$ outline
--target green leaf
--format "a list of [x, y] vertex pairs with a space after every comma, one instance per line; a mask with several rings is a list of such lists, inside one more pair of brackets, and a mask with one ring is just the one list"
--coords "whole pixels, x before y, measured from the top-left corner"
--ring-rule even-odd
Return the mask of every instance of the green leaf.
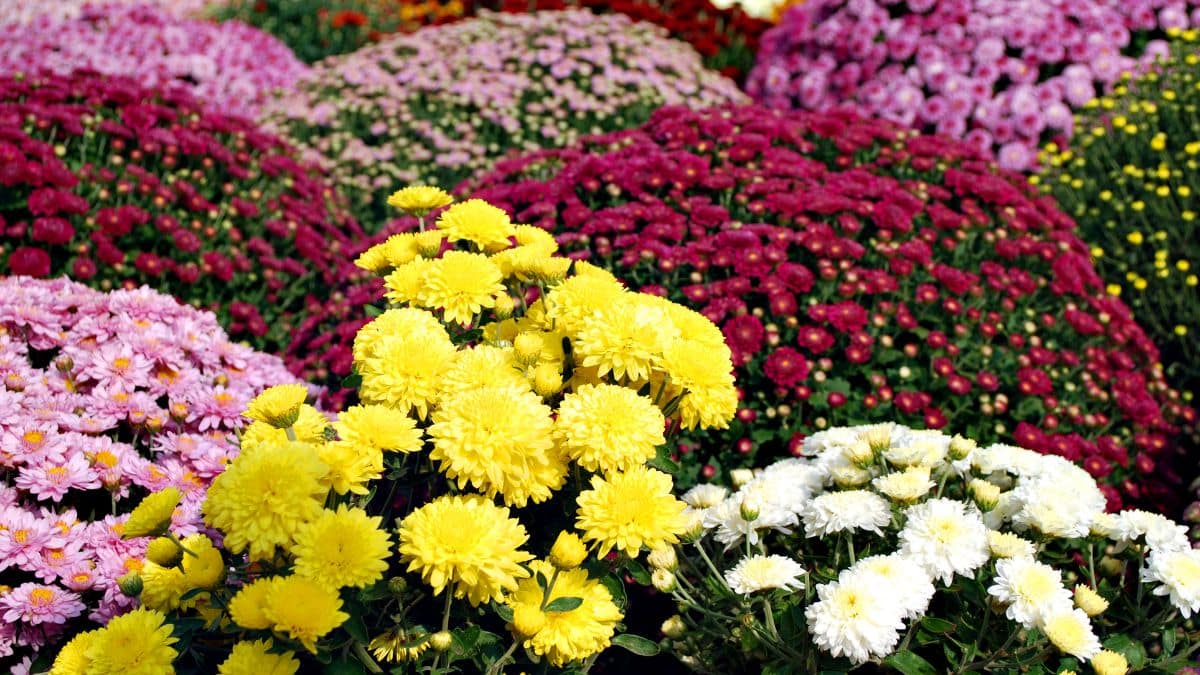
[[576, 597], [560, 597], [547, 604], [545, 608], [546, 612], [566, 612], [571, 611], [581, 606], [583, 602], [582, 598]]
[[343, 625], [347, 632], [356, 640], [366, 645], [370, 640], [366, 626], [361, 616], [356, 611], [347, 622], [346, 621]]
[[606, 587], [618, 608], [623, 610], [626, 606], [628, 601], [624, 585], [620, 578], [613, 574], [606, 574], [600, 578], [600, 582]]
[[481, 629], [475, 625], [463, 630], [455, 631], [452, 635], [452, 650], [460, 657], [469, 656], [472, 651], [475, 647], [481, 634]]
[[498, 605], [496, 607], [496, 611], [500, 618], [507, 623], [511, 623], [513, 619], [513, 610], [507, 605]]
[[885, 659], [884, 663], [896, 669], [905, 675], [936, 675], [936, 671], [930, 663], [920, 656], [908, 650], [904, 650], [895, 653]]
[[635, 560], [631, 560], [625, 565], [626, 569], [638, 584], [645, 586], [649, 586], [652, 582], [650, 574], [643, 565]]
[[647, 463], [649, 466], [669, 474], [674, 475], [679, 471], [681, 467], [679, 463], [672, 459], [666, 445], [662, 445], [657, 448], [655, 457]]
[[377, 305], [366, 305], [364, 309], [366, 315], [372, 318], [377, 317], [382, 314], [384, 310]]
[[356, 389], [360, 387], [362, 383], [362, 377], [357, 373], [353, 373], [342, 380], [342, 387], [348, 389]]
[[616, 635], [612, 640], [612, 644], [620, 647], [640, 656], [646, 657], [653, 656], [659, 653], [659, 648], [656, 643], [646, 638], [632, 634], [626, 634]]
[[1145, 647], [1128, 636], [1123, 634], [1117, 634], [1110, 637], [1103, 642], [1104, 648], [1120, 653], [1125, 656], [1132, 670], [1135, 671], [1143, 667], [1146, 660], [1146, 652]]
[[324, 672], [328, 675], [365, 675], [366, 672], [362, 664], [357, 661], [346, 658], [334, 662], [324, 667]]
[[926, 629], [934, 633], [941, 634], [945, 634], [954, 632], [956, 628], [955, 624], [949, 621], [927, 616], [921, 620], [921, 626]]
[[539, 587], [543, 592], [547, 589], [548, 581], [546, 577], [541, 571], [535, 573], [535, 578], [537, 583]]
[[1174, 652], [1176, 645], [1176, 633], [1173, 627], [1168, 626], [1164, 630], [1162, 636], [1163, 653], [1169, 657]]
[[851, 389], [850, 384], [847, 380], [841, 379], [828, 379], [824, 384], [825, 391], [832, 392], [837, 392], [847, 396]]

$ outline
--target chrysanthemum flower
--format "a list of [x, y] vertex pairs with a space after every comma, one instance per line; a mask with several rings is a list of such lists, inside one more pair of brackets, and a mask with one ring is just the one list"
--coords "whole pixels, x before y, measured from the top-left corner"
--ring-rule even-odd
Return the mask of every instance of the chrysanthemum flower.
[[[576, 274], [554, 287], [546, 298], [547, 318], [553, 321], [555, 326], [569, 333], [576, 333], [582, 328], [584, 318], [603, 308], [619, 302], [624, 302], [629, 291], [608, 272], [580, 274], [580, 264], [576, 264]], [[600, 269], [589, 265], [592, 270]]]
[[1045, 636], [1062, 652], [1083, 660], [1089, 660], [1101, 652], [1101, 645], [1086, 614], [1068, 604], [1066, 608], [1059, 608], [1044, 617], [1038, 626]]
[[401, 629], [396, 629], [373, 638], [368, 646], [375, 658], [385, 663], [402, 662], [415, 660], [430, 647], [429, 634], [418, 629], [411, 632]]
[[817, 586], [818, 600], [808, 606], [805, 612], [809, 631], [815, 644], [835, 657], [844, 655], [854, 664], [861, 664], [873, 657], [882, 657], [890, 654], [899, 641], [899, 631], [903, 629], [903, 611], [877, 576], [842, 572], [837, 581]]
[[685, 531], [687, 520], [683, 515], [687, 505], [672, 496], [673, 485], [670, 475], [642, 466], [637, 466], [625, 472], [614, 473], [606, 477], [596, 476], [591, 477], [591, 489], [583, 492], [578, 496], [577, 528], [584, 532], [584, 540], [598, 543], [600, 556], [606, 555], [615, 548], [635, 558], [643, 547], [652, 549], [677, 543], [679, 535]]
[[443, 397], [484, 387], [514, 387], [518, 389], [530, 389], [528, 382], [514, 359], [512, 349], [483, 344], [460, 350], [456, 355], [452, 366], [446, 373], [442, 382]]
[[423, 580], [433, 588], [435, 596], [452, 584], [455, 597], [467, 597], [472, 605], [500, 599], [505, 591], [515, 591], [518, 579], [529, 575], [520, 565], [534, 556], [519, 549], [528, 539], [528, 534], [520, 522], [511, 517], [508, 508], [499, 507], [481, 496], [443, 496], [409, 514], [401, 523], [399, 530], [399, 553], [402, 561], [408, 564], [408, 572], [419, 572]]
[[624, 471], [654, 458], [658, 446], [665, 442], [663, 431], [665, 421], [661, 412], [651, 400], [626, 387], [605, 384], [585, 385], [566, 395], [559, 406], [554, 430], [569, 459], [575, 460], [584, 468], [594, 472]]
[[348, 619], [349, 615], [341, 611], [342, 602], [336, 590], [309, 578], [294, 575], [280, 578], [270, 585], [266, 594], [266, 604], [262, 611], [275, 631], [282, 633], [304, 645], [311, 653], [317, 653], [316, 641], [341, 625]]
[[427, 277], [416, 300], [423, 306], [430, 309], [442, 308], [444, 320], [462, 325], [469, 325], [483, 309], [493, 307], [497, 296], [504, 293], [503, 276], [499, 268], [484, 255], [462, 251], [448, 251], [441, 258], [434, 260], [427, 271]]
[[248, 455], [241, 456], [222, 474], [215, 479], [203, 505], [203, 512], [206, 522], [222, 531], [226, 548], [235, 553], [248, 550], [252, 559], [270, 559], [277, 547], [287, 550], [300, 526], [319, 515], [328, 489], [320, 482], [329, 468], [319, 460], [314, 448], [309, 444], [297, 442], [263, 447]]
[[397, 336], [425, 336], [449, 342], [449, 336], [445, 328], [438, 319], [429, 312], [421, 309], [405, 307], [388, 309], [361, 328], [355, 336], [352, 352], [355, 363], [362, 364], [381, 342]]
[[[582, 599], [582, 604], [570, 611], [543, 612], [543, 591], [534, 577], [522, 580], [515, 591], [506, 598], [505, 603], [516, 612], [532, 610], [543, 615], [544, 622], [536, 633], [524, 641], [525, 646], [544, 657], [554, 666], [560, 668], [569, 662], [582, 660], [602, 651], [609, 646], [616, 624], [624, 617], [607, 588], [598, 581], [590, 578], [584, 569], [559, 571], [548, 601], [571, 597]], [[555, 567], [546, 561], [538, 560], [529, 564], [534, 573], [550, 578], [555, 572]]]
[[321, 481], [322, 485], [337, 494], [342, 495], [349, 493], [364, 495], [369, 492], [369, 482], [380, 477], [384, 469], [382, 452], [372, 447], [347, 441], [335, 441], [316, 446], [317, 456], [328, 469]]
[[341, 440], [386, 452], [398, 452], [407, 453], [419, 450], [423, 447], [423, 433], [411, 417], [388, 407], [376, 405], [360, 405], [351, 407], [339, 414], [334, 426]]
[[988, 594], [1007, 605], [1005, 616], [1029, 629], [1033, 627], [1045, 617], [1060, 610], [1071, 607], [1071, 593], [1063, 586], [1061, 574], [1053, 568], [1032, 558], [1013, 558], [996, 561], [996, 575], [993, 585], [988, 588]]
[[937, 498], [909, 508], [905, 511], [907, 522], [899, 534], [902, 553], [911, 557], [920, 564], [936, 579], [948, 585], [956, 573], [969, 576], [989, 559], [988, 530], [977, 511], [967, 509], [963, 502], [942, 498]]
[[992, 557], [1000, 559], [1024, 557], [1032, 557], [1036, 551], [1035, 546], [1031, 542], [1011, 533], [988, 530], [988, 545]]
[[264, 611], [271, 588], [278, 581], [279, 577], [263, 577], [243, 586], [231, 599], [228, 607], [230, 616], [237, 625], [243, 628], [251, 630], [261, 630], [269, 628], [271, 624]]
[[893, 472], [873, 479], [872, 484], [877, 490], [891, 499], [902, 504], [913, 503], [926, 495], [936, 484], [930, 477], [930, 467], [926, 465], [919, 465], [897, 472]]
[[125, 539], [162, 534], [169, 526], [174, 512], [181, 500], [182, 494], [178, 488], [171, 487], [152, 493], [143, 499], [141, 503], [132, 511], [122, 527], [122, 535]]
[[453, 395], [442, 400], [439, 408], [434, 411], [428, 434], [434, 440], [430, 458], [438, 463], [441, 471], [461, 488], [471, 484], [490, 497], [501, 494], [507, 505], [523, 506], [529, 501], [542, 502], [562, 485], [567, 471], [567, 465], [554, 443], [551, 410], [538, 396], [528, 390], [509, 387], [486, 387]]
[[178, 654], [172, 646], [178, 640], [172, 636], [172, 627], [161, 612], [144, 608], [139, 608], [127, 614], [113, 618], [103, 629], [97, 630], [84, 654], [89, 661], [87, 675], [161, 675], [174, 672], [172, 664]]
[[738, 399], [732, 372], [732, 364], [728, 357], [724, 358], [703, 342], [680, 339], [668, 346], [663, 356], [662, 367], [669, 377], [672, 385], [682, 388], [684, 394], [679, 404], [679, 417], [684, 429], [704, 428], [725, 429], [737, 411]]
[[509, 238], [517, 234], [508, 214], [503, 210], [479, 199], [471, 199], [456, 204], [445, 210], [438, 218], [437, 227], [446, 232], [447, 240], [452, 241], [468, 240], [484, 250], [500, 250], [511, 245]]
[[780, 588], [797, 591], [805, 586], [801, 578], [806, 572], [803, 566], [786, 556], [757, 554], [743, 559], [736, 565], [725, 573], [724, 577], [726, 582], [734, 592], [744, 595], [749, 595], [759, 591]]
[[434, 266], [434, 260], [419, 258], [396, 266], [385, 277], [385, 297], [392, 305], [403, 305], [411, 303], [416, 303], [423, 293], [430, 273]]
[[913, 618], [923, 615], [927, 610], [936, 590], [929, 575], [919, 564], [900, 554], [872, 556], [860, 559], [852, 568], [857, 575], [875, 575], [893, 596], [894, 600], [904, 613], [904, 619]]
[[625, 378], [635, 381], [649, 378], [651, 371], [659, 366], [666, 348], [679, 337], [679, 331], [660, 308], [636, 302], [631, 294], [583, 317], [574, 344], [581, 366], [598, 368], [598, 375], [603, 376], [612, 371], [614, 378]]
[[86, 653], [100, 630], [92, 630], [78, 634], [63, 646], [56, 656], [48, 675], [87, 675], [91, 662]]
[[265, 422], [277, 428], [286, 428], [295, 423], [299, 413], [299, 408], [303, 404], [308, 395], [307, 387], [301, 384], [284, 384], [267, 388], [248, 403], [244, 416], [250, 419]]
[[891, 522], [891, 507], [887, 500], [867, 490], [848, 490], [822, 494], [811, 500], [804, 508], [800, 515], [804, 525], [807, 537], [825, 537], [842, 531], [866, 530], [881, 534], [881, 529]]
[[181, 543], [188, 552], [182, 558], [179, 566], [166, 567], [147, 561], [142, 570], [143, 591], [139, 596], [144, 606], [165, 612], [181, 607], [187, 609], [195, 606], [203, 594], [184, 600], [182, 596], [192, 590], [215, 588], [225, 577], [225, 564], [220, 552], [208, 537], [202, 534], [195, 534], [183, 539]]
[[386, 201], [388, 205], [415, 216], [423, 216], [434, 210], [448, 205], [453, 202], [453, 197], [440, 188], [428, 186], [408, 186], [391, 194]]
[[218, 668], [218, 675], [294, 675], [299, 669], [300, 664], [289, 650], [281, 653], [271, 651], [272, 643], [268, 640], [258, 640], [254, 641], [242, 641], [235, 644], [229, 656]]
[[456, 350], [446, 335], [440, 336], [424, 334], [396, 334], [382, 340], [374, 347], [372, 355], [357, 364], [363, 381], [359, 393], [364, 402], [383, 405], [405, 413], [415, 408], [419, 417], [424, 418], [430, 406], [436, 404], [440, 390], [441, 379], [450, 366]]
[[86, 607], [78, 594], [58, 587], [29, 582], [6, 591], [0, 599], [0, 610], [3, 610], [3, 620], [9, 624], [15, 624], [19, 622], [30, 625], [46, 624], [53, 625], [65, 624], [68, 620], [80, 615]]
[[[297, 441], [311, 443], [320, 443], [324, 441], [326, 429], [329, 425], [329, 420], [313, 406], [305, 404], [299, 407], [297, 418], [291, 427]], [[241, 456], [265, 445], [276, 445], [289, 442], [286, 431], [273, 426], [266, 422], [255, 421], [243, 430], [240, 439]]]
[[1091, 665], [1096, 675], [1126, 675], [1130, 666], [1124, 654], [1108, 650], [1101, 650], [1091, 659]]
[[353, 587], [362, 588], [378, 580], [386, 570], [391, 543], [387, 532], [381, 528], [381, 517], [369, 517], [364, 510], [341, 505], [336, 511], [324, 510], [319, 516], [302, 527], [296, 534], [292, 553], [295, 559], [294, 574], [311, 578], [332, 588]]
[[1153, 593], [1160, 596], [1167, 596], [1172, 604], [1178, 609], [1184, 618], [1190, 618], [1193, 613], [1200, 613], [1200, 550], [1188, 548], [1183, 550], [1151, 551], [1147, 566], [1142, 574], [1142, 583], [1160, 582], [1162, 585], [1155, 587]]

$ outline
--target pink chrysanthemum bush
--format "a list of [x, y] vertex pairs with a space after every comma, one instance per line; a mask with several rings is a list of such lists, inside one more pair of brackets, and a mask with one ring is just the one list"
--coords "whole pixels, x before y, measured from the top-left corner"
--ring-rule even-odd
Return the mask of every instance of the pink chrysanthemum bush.
[[686, 543], [651, 560], [662, 586], [672, 590], [681, 612], [663, 623], [664, 644], [702, 673], [898, 672], [908, 674], [999, 672], [1124, 674], [1128, 672], [1191, 673], [1200, 640], [1193, 617], [1200, 611], [1200, 550], [1191, 548], [1185, 527], [1161, 515], [1135, 509], [1106, 514], [1104, 495], [1091, 475], [1066, 460], [1007, 445], [978, 446], [972, 439], [886, 424], [828, 429], [805, 439], [805, 457], [785, 459], [735, 477], [732, 489], [716, 484], [701, 485], [682, 495], [695, 526]]
[[1186, 27], [1198, 17], [1192, 2], [1153, 0], [1073, 0], [1069, 2], [969, 0], [808, 0], [787, 10], [780, 24], [763, 35], [758, 61], [747, 82], [747, 90], [756, 100], [776, 107], [822, 110], [848, 102], [873, 115], [959, 138], [996, 155], [1001, 166], [1017, 170], [1035, 169], [1039, 142], [1070, 137], [1074, 133], [1073, 112], [1117, 80], [1121, 73], [1166, 52], [1165, 29]]
[[198, 311], [147, 288], [102, 293], [70, 281], [9, 277], [0, 282], [0, 562], [0, 617], [0, 664], [26, 663], [73, 632], [131, 609], [136, 603], [118, 589], [117, 579], [140, 568], [145, 540], [122, 540], [126, 515], [148, 492], [175, 489], [181, 499], [177, 509], [168, 510], [175, 535], [195, 534], [201, 525], [200, 507], [207, 486], [237, 451], [235, 433], [246, 424], [241, 415], [247, 403], [265, 387], [294, 381], [280, 359], [231, 342], [210, 313]]
[[231, 335], [270, 352], [282, 348], [310, 308], [325, 302], [327, 287], [351, 266], [340, 253], [362, 232], [342, 208], [334, 190], [314, 168], [299, 161], [286, 141], [261, 131], [251, 121], [204, 111], [199, 101], [183, 92], [145, 89], [128, 79], [81, 72], [69, 76], [47, 75], [0, 79], [0, 271], [37, 277], [64, 275], [101, 289], [150, 285], [192, 304], [213, 310]]
[[511, 212], [514, 219], [552, 230], [567, 253], [606, 266], [632, 286], [683, 302], [720, 324], [733, 351], [742, 398], [737, 419], [723, 432], [694, 437], [679, 447], [679, 456], [692, 478], [794, 452], [805, 436], [832, 425], [885, 420], [969, 434], [983, 442], [1010, 442], [1079, 462], [1103, 483], [1111, 504], [1178, 500], [1182, 454], [1179, 432], [1196, 418], [1165, 381], [1157, 350], [1119, 299], [1106, 294], [1070, 218], [1015, 175], [1003, 174], [965, 143], [906, 131], [887, 121], [868, 121], [847, 113], [814, 114], [741, 107], [700, 111], [664, 108], [641, 129], [593, 138], [578, 148], [540, 153], [504, 163], [467, 190]]
[[213, 111], [254, 117], [275, 91], [285, 89], [308, 72], [308, 67], [296, 58], [289, 48], [271, 35], [237, 21], [220, 23], [181, 17], [179, 13], [152, 3], [111, 2], [86, 7], [78, 16], [64, 18], [49, 14], [38, 17], [28, 24], [0, 23], [0, 71], [7, 73], [35, 73], [45, 70], [65, 75], [79, 69], [91, 69], [107, 75], [129, 77], [149, 88], [176, 88], [190, 92]]
[[55, 0], [51, 2], [42, 2], [38, 0], [0, 0], [0, 22], [7, 24], [29, 24], [42, 17], [58, 20], [76, 19], [86, 8], [107, 4], [149, 4], [168, 11], [175, 15], [184, 16], [199, 15], [209, 3], [209, 0]]

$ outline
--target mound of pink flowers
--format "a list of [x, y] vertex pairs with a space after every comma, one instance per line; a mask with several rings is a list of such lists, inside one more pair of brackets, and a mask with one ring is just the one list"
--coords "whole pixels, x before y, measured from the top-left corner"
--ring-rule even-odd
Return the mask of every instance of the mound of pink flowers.
[[766, 33], [746, 90], [757, 100], [775, 107], [821, 110], [852, 102], [869, 114], [965, 140], [994, 154], [1003, 168], [1029, 170], [1036, 162], [1036, 147], [1044, 141], [1069, 138], [1073, 133], [1073, 112], [1119, 78], [1122, 73], [1165, 53], [1163, 30], [1197, 24], [1200, 11], [1182, 0], [809, 0], [788, 9], [779, 25]]
[[133, 4], [115, 3], [85, 7], [76, 18], [62, 19], [48, 13], [26, 25], [14, 23], [0, 26], [0, 72], [36, 72], [44, 69], [63, 75], [79, 69], [96, 70], [103, 74], [127, 76], [150, 88], [174, 86], [185, 88], [215, 111], [253, 117], [273, 91], [286, 87], [309, 71], [306, 65], [299, 61], [287, 46], [269, 34], [236, 21], [220, 23], [184, 18], [167, 8], [145, 3]]
[[56, 643], [92, 622], [103, 622], [135, 603], [121, 593], [115, 580], [137, 566], [147, 540], [121, 541], [120, 528], [124, 515], [148, 493], [175, 485], [185, 495], [172, 527], [179, 536], [194, 532], [200, 524], [200, 506], [206, 487], [236, 451], [234, 432], [245, 424], [240, 414], [246, 403], [266, 386], [295, 381], [279, 359], [230, 342], [212, 314], [195, 310], [147, 288], [102, 293], [64, 279], [49, 281], [11, 276], [0, 282], [0, 513], [0, 566], [6, 585], [0, 595], [0, 664], [27, 663], [42, 647]]
[[75, 19], [88, 7], [112, 4], [123, 4], [146, 3], [154, 5], [179, 16], [198, 16], [209, 3], [208, 0], [0, 0], [0, 23], [29, 23], [41, 17], [47, 17], [58, 20]]

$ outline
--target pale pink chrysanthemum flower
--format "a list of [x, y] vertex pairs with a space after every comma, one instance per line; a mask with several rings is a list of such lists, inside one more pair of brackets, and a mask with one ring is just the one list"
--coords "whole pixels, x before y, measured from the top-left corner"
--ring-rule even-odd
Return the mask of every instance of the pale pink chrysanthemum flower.
[[61, 624], [81, 614], [86, 607], [78, 594], [52, 586], [33, 583], [25, 583], [0, 596], [0, 610], [4, 610], [3, 619], [7, 622], [20, 622], [33, 625], [46, 623]]
[[39, 499], [60, 502], [70, 489], [89, 490], [99, 488], [101, 484], [99, 476], [82, 454], [76, 453], [64, 461], [56, 462], [41, 462], [35, 465], [26, 465], [19, 470], [16, 480], [17, 487], [25, 490]]
[[43, 549], [41, 562], [32, 571], [37, 578], [46, 583], [51, 583], [61, 579], [67, 579], [77, 570], [82, 569], [88, 562], [90, 556], [88, 552], [84, 550], [82, 542], [76, 541], [70, 541], [61, 548], [49, 548]]
[[244, 408], [244, 403], [226, 388], [205, 391], [203, 395], [189, 400], [190, 411], [188, 421], [196, 423], [197, 428], [201, 431], [220, 428], [237, 428], [241, 426], [240, 422]]

